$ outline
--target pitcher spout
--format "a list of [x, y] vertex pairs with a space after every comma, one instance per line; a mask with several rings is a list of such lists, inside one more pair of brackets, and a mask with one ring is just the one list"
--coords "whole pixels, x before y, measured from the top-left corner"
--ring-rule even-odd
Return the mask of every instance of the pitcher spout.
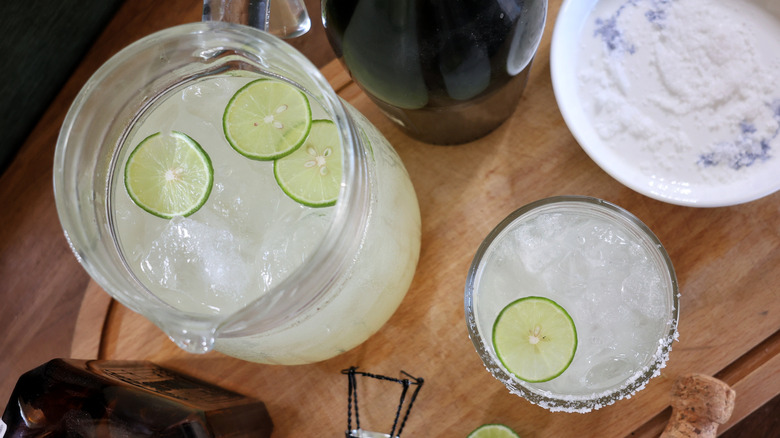
[[170, 339], [180, 348], [190, 353], [199, 354], [203, 354], [213, 350], [216, 339], [216, 328], [209, 326], [199, 326], [199, 324], [193, 324], [191, 321], [186, 327], [174, 326], [163, 327], [163, 329]]

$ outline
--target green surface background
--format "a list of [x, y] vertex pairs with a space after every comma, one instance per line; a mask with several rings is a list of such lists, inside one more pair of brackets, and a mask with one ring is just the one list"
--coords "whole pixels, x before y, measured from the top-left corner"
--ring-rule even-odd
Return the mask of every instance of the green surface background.
[[3, 58], [0, 74], [0, 130], [2, 137], [0, 144], [0, 175], [6, 169], [40, 118], [85, 54], [124, 0], [1, 0], [0, 5], [0, 52]]

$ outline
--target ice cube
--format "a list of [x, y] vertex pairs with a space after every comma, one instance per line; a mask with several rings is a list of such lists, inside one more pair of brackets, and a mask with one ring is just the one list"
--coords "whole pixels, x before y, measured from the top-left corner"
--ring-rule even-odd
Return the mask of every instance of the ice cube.
[[295, 270], [306, 262], [319, 246], [332, 220], [332, 208], [318, 210], [304, 210], [304, 215], [297, 219], [289, 217], [285, 220], [274, 223], [266, 231], [257, 258], [257, 262], [262, 285], [266, 291], [285, 279]]
[[218, 216], [217, 220], [226, 222], [235, 235], [245, 239], [252, 236], [259, 236], [260, 231], [267, 228], [280, 217], [286, 216], [289, 209], [295, 210], [296, 217], [300, 215], [300, 206], [289, 199], [278, 186], [274, 177], [272, 163], [249, 160], [237, 153], [231, 153], [214, 163], [214, 168], [216, 179], [207, 207], [208, 212]]
[[[187, 87], [182, 93], [181, 98], [182, 108], [189, 113], [204, 120], [209, 120], [214, 117], [215, 111], [215, 102], [223, 101], [226, 106], [228, 101], [235, 91], [235, 86], [231, 86], [231, 82], [226, 78], [218, 78], [210, 80], [198, 82]], [[203, 103], [208, 101], [208, 105]]]
[[531, 223], [523, 225], [512, 231], [502, 243], [502, 250], [506, 252], [508, 258], [520, 260], [523, 265], [529, 272], [534, 273], [540, 272], [557, 259], [561, 258], [566, 253], [554, 242], [554, 236], [548, 235], [553, 228], [553, 221], [545, 221], [546, 224], [544, 228], [540, 230], [535, 229], [535, 225]]
[[542, 273], [542, 277], [546, 285], [547, 289], [563, 296], [574, 297], [581, 297], [584, 293], [586, 289], [589, 275], [588, 262], [583, 256], [581, 250], [575, 249], [549, 265]]
[[251, 266], [240, 255], [239, 244], [229, 231], [205, 224], [189, 218], [176, 217], [171, 219], [160, 235], [153, 243], [142, 261], [142, 270], [151, 282], [163, 288], [159, 297], [174, 305], [181, 305], [187, 310], [213, 312], [234, 311], [245, 291], [251, 287]]
[[631, 272], [623, 281], [621, 291], [622, 300], [624, 304], [646, 316], [655, 319], [664, 317], [667, 313], [666, 304], [666, 295], [659, 272], [652, 267], [654, 266], [647, 264], [638, 264], [633, 266]]
[[616, 229], [614, 225], [588, 221], [581, 225], [580, 233], [584, 241], [580, 246], [584, 255], [593, 268], [625, 266], [629, 257], [631, 245], [626, 237], [621, 231]]
[[583, 379], [583, 383], [587, 386], [595, 390], [601, 390], [620, 383], [630, 376], [634, 371], [634, 366], [631, 361], [621, 354], [616, 354], [607, 350], [605, 350], [593, 355], [591, 363], [594, 365], [588, 370]]

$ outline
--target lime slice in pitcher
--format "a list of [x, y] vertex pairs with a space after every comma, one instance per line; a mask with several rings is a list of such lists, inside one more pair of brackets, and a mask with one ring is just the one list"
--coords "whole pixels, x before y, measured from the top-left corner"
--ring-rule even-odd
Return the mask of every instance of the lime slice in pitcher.
[[152, 214], [164, 218], [171, 218], [175, 216], [188, 216], [198, 210], [206, 201], [211, 191], [213, 180], [213, 168], [210, 158], [197, 142], [185, 134], [173, 131], [169, 134], [155, 133], [146, 138], [131, 152], [125, 167], [124, 179], [127, 192], [135, 204]]
[[311, 126], [311, 110], [309, 102], [304, 93], [287, 83], [269, 79], [259, 79], [249, 83], [238, 90], [230, 100], [223, 115], [223, 128], [226, 139], [236, 151], [249, 158], [259, 160], [272, 160], [283, 157], [298, 148], [306, 138]]
[[302, 204], [311, 207], [322, 207], [335, 205], [341, 187], [342, 169], [342, 158], [340, 140], [335, 123], [329, 120], [314, 120], [312, 124], [310, 133], [304, 144], [289, 155], [275, 161], [274, 166], [275, 177], [280, 187], [289, 197]]
[[497, 356], [506, 369], [522, 380], [530, 382], [542, 382], [550, 380], [562, 374], [568, 367], [573, 359], [577, 346], [577, 334], [574, 322], [565, 309], [552, 300], [541, 297], [524, 297], [509, 304], [500, 312], [493, 326], [493, 343]]
[[485, 424], [472, 431], [466, 438], [520, 438], [518, 434], [514, 432], [511, 428], [501, 424]]

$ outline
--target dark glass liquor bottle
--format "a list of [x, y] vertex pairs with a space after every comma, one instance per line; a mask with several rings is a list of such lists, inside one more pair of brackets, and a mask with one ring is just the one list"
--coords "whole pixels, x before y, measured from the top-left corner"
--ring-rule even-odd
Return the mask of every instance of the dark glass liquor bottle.
[[269, 437], [273, 427], [269, 414], [262, 402], [145, 361], [94, 361], [55, 359], [20, 376], [0, 422], [0, 438], [41, 437], [118, 437], [125, 438], [148, 437], [170, 438], [241, 437]]
[[457, 144], [479, 138], [497, 127], [512, 114], [527, 82], [531, 62], [520, 47], [538, 44], [544, 24], [546, 2], [535, 0], [322, 0], [323, 21], [330, 44], [355, 81], [390, 118], [412, 137], [434, 144]]

